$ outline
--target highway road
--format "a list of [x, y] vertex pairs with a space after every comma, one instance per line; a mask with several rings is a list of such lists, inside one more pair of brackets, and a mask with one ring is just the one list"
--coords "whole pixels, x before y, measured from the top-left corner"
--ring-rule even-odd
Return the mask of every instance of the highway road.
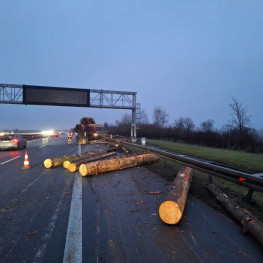
[[[95, 150], [108, 146], [100, 145], [77, 146], [73, 138], [73, 145], [68, 145], [66, 136], [62, 134], [61, 138], [41, 139], [29, 142], [27, 148], [31, 169], [25, 170], [21, 169], [23, 165], [25, 150], [16, 151], [8, 150], [0, 152], [0, 263], [21, 262], [125, 262], [256, 262], [263, 262], [263, 251], [261, 247], [252, 237], [243, 234], [240, 227], [236, 222], [196, 199], [190, 196], [188, 200], [184, 216], [180, 223], [176, 226], [169, 226], [162, 223], [158, 215], [158, 209], [170, 185], [166, 181], [150, 171], [145, 167], [140, 167], [89, 177], [81, 177], [78, 173], [72, 174], [63, 168], [45, 169], [42, 162], [47, 158]], [[156, 191], [164, 191], [160, 194], [151, 194]]]

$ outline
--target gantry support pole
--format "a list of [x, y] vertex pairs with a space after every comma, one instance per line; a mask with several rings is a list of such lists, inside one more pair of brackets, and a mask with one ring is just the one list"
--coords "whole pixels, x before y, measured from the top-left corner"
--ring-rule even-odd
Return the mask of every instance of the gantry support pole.
[[134, 94], [133, 97], [133, 104], [134, 108], [132, 110], [132, 116], [131, 131], [131, 136], [132, 142], [136, 142], [137, 133], [136, 132], [136, 94]]

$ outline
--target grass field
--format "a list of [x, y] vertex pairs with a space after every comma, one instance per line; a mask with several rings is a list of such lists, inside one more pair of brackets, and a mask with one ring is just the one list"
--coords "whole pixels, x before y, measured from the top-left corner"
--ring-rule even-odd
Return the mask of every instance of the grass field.
[[165, 141], [159, 140], [147, 140], [147, 144], [151, 144], [162, 148], [168, 150], [180, 153], [197, 157], [208, 160], [211, 160], [220, 163], [225, 164], [229, 166], [252, 172], [257, 173], [263, 172], [263, 154], [255, 154], [237, 151], [213, 148], [194, 145], [185, 144]]

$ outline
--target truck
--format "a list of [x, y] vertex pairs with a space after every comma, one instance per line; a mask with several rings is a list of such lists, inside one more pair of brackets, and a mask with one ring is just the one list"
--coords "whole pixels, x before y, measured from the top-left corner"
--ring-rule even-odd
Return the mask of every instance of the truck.
[[77, 144], [87, 144], [89, 140], [94, 140], [98, 138], [98, 134], [96, 131], [96, 127], [97, 127], [101, 126], [95, 123], [95, 119], [90, 117], [84, 117], [80, 119], [80, 124], [77, 124], [73, 131], [77, 134], [76, 137]]

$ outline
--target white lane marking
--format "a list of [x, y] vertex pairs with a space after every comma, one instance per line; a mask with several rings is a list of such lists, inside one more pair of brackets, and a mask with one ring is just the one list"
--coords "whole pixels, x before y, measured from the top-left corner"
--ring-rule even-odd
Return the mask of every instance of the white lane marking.
[[58, 217], [58, 214], [63, 204], [63, 201], [65, 193], [64, 191], [56, 207], [56, 209], [53, 215], [49, 224], [47, 232], [43, 237], [41, 240], [43, 243], [35, 255], [35, 257], [33, 263], [37, 263], [42, 262], [43, 255], [45, 254], [46, 249], [48, 242], [52, 235], [54, 231], [56, 221]]
[[65, 248], [64, 253], [63, 263], [82, 263], [82, 176], [79, 174], [75, 175], [74, 184], [71, 203], [67, 233]]
[[32, 182], [26, 187], [21, 191], [24, 192], [26, 191], [37, 181], [46, 173], [46, 171], [44, 172], [39, 176]]
[[39, 149], [45, 147], [47, 145], [43, 145], [39, 147]]
[[15, 157], [11, 159], [1, 163], [0, 165], [2, 165], [16, 159], [22, 156], [18, 156], [16, 157]]
[[34, 139], [26, 142], [28, 143], [35, 142], [39, 140], [42, 140], [42, 138], [38, 138], [40, 139]]

